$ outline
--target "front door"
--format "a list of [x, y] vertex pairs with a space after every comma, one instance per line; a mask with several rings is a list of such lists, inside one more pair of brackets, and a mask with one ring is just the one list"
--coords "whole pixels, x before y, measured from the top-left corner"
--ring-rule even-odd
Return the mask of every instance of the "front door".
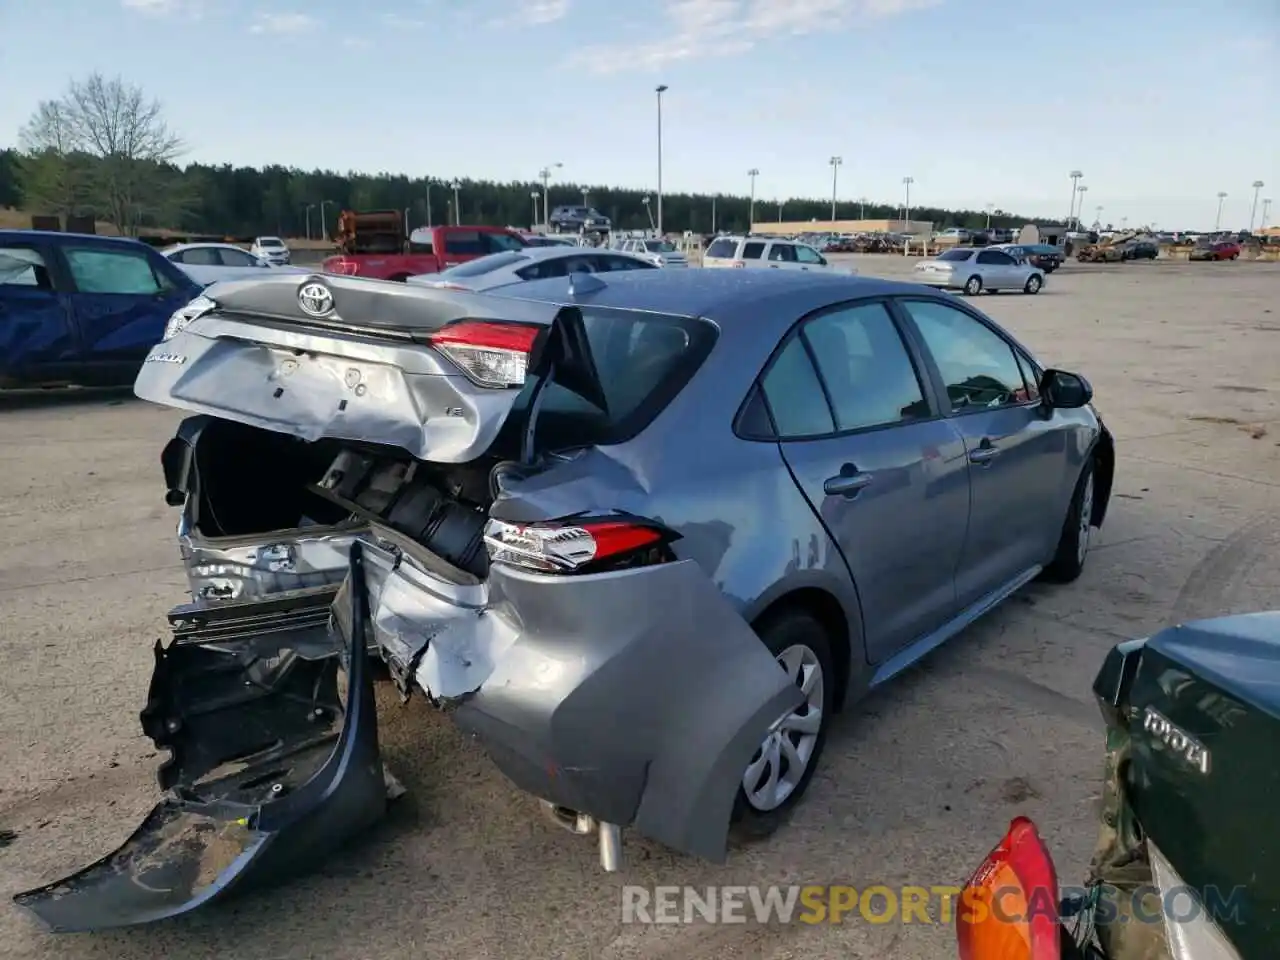
[[84, 362], [103, 365], [130, 364], [141, 361], [153, 345], [159, 341], [170, 314], [195, 296], [198, 287], [171, 264], [140, 245], [73, 243], [59, 244], [74, 288], [70, 298]]
[[815, 250], [805, 245], [796, 245], [794, 249], [798, 264], [801, 270], [824, 269], [827, 265], [827, 261]]
[[859, 596], [868, 659], [877, 664], [947, 621], [957, 610], [954, 575], [963, 545], [968, 516], [969, 485], [963, 440], [948, 420], [936, 416], [917, 367], [884, 303], [877, 301], [838, 306], [808, 318], [793, 333], [761, 381], [779, 435], [781, 452], [795, 479], [845, 557]]
[[1000, 251], [994, 250], [982, 250], [977, 255], [977, 263], [983, 267], [982, 273], [984, 286], [988, 289], [1008, 289], [1018, 285], [1018, 271], [1016, 263], [1013, 258]]
[[38, 380], [43, 370], [73, 362], [76, 358], [77, 344], [66, 295], [56, 289], [55, 274], [44, 250], [32, 242], [3, 240], [0, 244], [0, 379], [11, 378], [18, 381]]
[[792, 270], [800, 269], [796, 257], [795, 245], [771, 241], [766, 257], [768, 267]]
[[901, 305], [912, 320], [936, 368], [938, 378], [950, 404], [951, 421], [963, 436], [970, 470], [971, 507], [968, 533], [956, 579], [959, 600], [964, 607], [1046, 563], [1051, 554], [1066, 513], [1061, 494], [1068, 458], [1066, 425], [1041, 407], [1035, 385], [1026, 381], [1014, 345], [974, 313], [936, 300], [902, 300]]

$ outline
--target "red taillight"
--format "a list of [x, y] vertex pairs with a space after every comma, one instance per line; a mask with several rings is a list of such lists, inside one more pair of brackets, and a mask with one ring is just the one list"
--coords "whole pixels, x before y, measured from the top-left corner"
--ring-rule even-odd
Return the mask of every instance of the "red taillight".
[[529, 357], [542, 327], [521, 324], [484, 321], [459, 321], [428, 335], [427, 341], [452, 361], [473, 382], [483, 387], [502, 388], [524, 385]]
[[963, 890], [956, 914], [956, 928], [960, 960], [1061, 960], [1057, 877], [1052, 859], [1031, 820], [1018, 816], [1011, 823], [1007, 833], [974, 873]]
[[339, 257], [328, 260], [323, 264], [323, 271], [337, 275], [354, 276], [358, 274], [358, 261], [348, 259]]
[[569, 573], [598, 568], [665, 544], [674, 538], [672, 534], [659, 526], [632, 520], [598, 520], [520, 525], [492, 519], [487, 523], [484, 537], [491, 561], [549, 573]]

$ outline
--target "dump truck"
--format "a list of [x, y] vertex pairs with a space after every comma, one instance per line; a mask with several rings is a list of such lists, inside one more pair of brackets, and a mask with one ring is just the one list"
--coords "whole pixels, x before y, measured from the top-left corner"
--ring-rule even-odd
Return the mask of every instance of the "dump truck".
[[361, 212], [346, 210], [340, 214], [335, 239], [339, 252], [323, 261], [323, 270], [328, 273], [404, 282], [410, 276], [433, 273], [491, 253], [522, 248], [527, 244], [516, 231], [503, 227], [458, 225], [421, 227], [406, 235], [404, 217], [401, 211], [381, 211]]

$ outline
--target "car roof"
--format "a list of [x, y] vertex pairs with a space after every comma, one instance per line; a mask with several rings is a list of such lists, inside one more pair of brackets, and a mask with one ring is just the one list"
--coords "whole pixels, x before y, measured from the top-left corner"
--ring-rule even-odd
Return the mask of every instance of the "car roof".
[[162, 253], [169, 253], [201, 248], [230, 249], [245, 252], [242, 248], [234, 244], [218, 242], [192, 242], [174, 244], [166, 247], [161, 250]]
[[47, 242], [53, 239], [61, 238], [105, 244], [116, 244], [134, 246], [138, 245], [149, 246], [136, 239], [125, 237], [116, 237], [93, 234], [23, 229], [0, 229], [0, 240], [39, 242]]
[[657, 269], [592, 275], [589, 288], [571, 294], [571, 285], [582, 281], [575, 278], [549, 278], [496, 289], [491, 295], [516, 299], [568, 304], [589, 305], [708, 319], [732, 324], [736, 318], [752, 317], [763, 298], [785, 300], [792, 319], [834, 302], [894, 294], [920, 294], [936, 299], [940, 296], [931, 287], [841, 273], [757, 270], [739, 271], [715, 270], [665, 270]]

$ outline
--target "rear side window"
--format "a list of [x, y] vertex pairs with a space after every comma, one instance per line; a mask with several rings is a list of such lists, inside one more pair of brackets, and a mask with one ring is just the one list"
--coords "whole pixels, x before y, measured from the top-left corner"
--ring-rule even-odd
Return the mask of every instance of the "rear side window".
[[[540, 449], [559, 449], [626, 442], [645, 428], [687, 384], [707, 356], [716, 337], [715, 327], [701, 320], [611, 309], [584, 307], [583, 323], [606, 402], [604, 409], [553, 382], [545, 391], [539, 416], [537, 441]], [[515, 406], [526, 411], [536, 378], [531, 376]], [[518, 430], [513, 430], [499, 442], [514, 445], [518, 443]], [[511, 416], [506, 423], [516, 426], [524, 421], [523, 416]]]
[[716, 258], [730, 259], [735, 257], [737, 242], [726, 238], [721, 238], [712, 242], [706, 251], [705, 257]]
[[154, 295], [172, 288], [168, 281], [158, 278], [145, 254], [133, 251], [66, 247], [64, 251], [72, 277], [81, 293]]
[[258, 261], [246, 252], [238, 249], [233, 249], [225, 248], [217, 248], [216, 253], [222, 265], [232, 267], [254, 267]]
[[792, 335], [775, 359], [761, 381], [778, 437], [785, 439], [828, 435], [834, 432], [835, 426], [822, 386], [804, 343], [799, 335]]
[[764, 242], [748, 242], [743, 246], [742, 258], [756, 260], [761, 259], [765, 246]]
[[513, 252], [504, 252], [482, 257], [472, 261], [448, 269], [438, 274], [438, 279], [445, 280], [452, 278], [467, 278], [481, 276], [512, 265], [528, 259], [525, 255]]
[[52, 283], [47, 266], [41, 254], [32, 247], [6, 247], [0, 249], [0, 286], [16, 286], [47, 290], [52, 290]]
[[181, 262], [188, 265], [207, 266], [217, 266], [221, 265], [217, 250], [206, 247], [199, 247], [185, 250], [180, 253]]

